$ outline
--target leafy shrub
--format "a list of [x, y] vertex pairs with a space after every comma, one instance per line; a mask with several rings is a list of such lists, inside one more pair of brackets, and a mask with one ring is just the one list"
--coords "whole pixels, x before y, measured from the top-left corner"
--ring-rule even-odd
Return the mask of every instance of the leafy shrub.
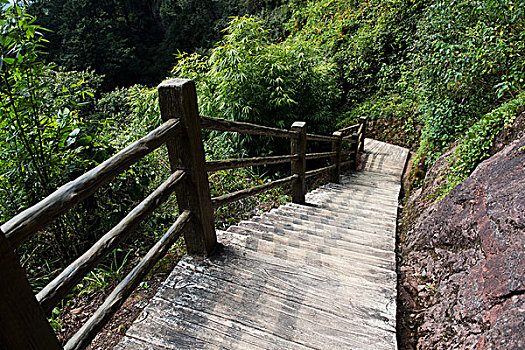
[[469, 176], [478, 164], [489, 156], [488, 152], [492, 145], [495, 137], [503, 128], [511, 125], [519, 111], [525, 108], [525, 93], [521, 93], [518, 97], [508, 102], [486, 114], [482, 118], [469, 128], [465, 135], [456, 148], [451, 156], [450, 160], [443, 169], [439, 175], [441, 182], [432, 195], [436, 200], [440, 200], [450, 193], [451, 190]]
[[[276, 127], [289, 128], [295, 120], [305, 120], [314, 131], [326, 132], [333, 119], [333, 107], [339, 96], [339, 90], [335, 79], [334, 65], [307, 42], [291, 39], [278, 44], [271, 43], [269, 39], [269, 31], [261, 26], [261, 22], [253, 18], [237, 17], [232, 19], [223, 39], [216, 47], [212, 49], [209, 56], [194, 54], [182, 57], [173, 71], [174, 76], [194, 79], [197, 85], [200, 111], [204, 115], [254, 123]], [[251, 154], [267, 153], [271, 149], [265, 145], [271, 141], [244, 137], [234, 137], [236, 150], [246, 150]], [[275, 150], [274, 143], [271, 148]]]
[[416, 70], [416, 86], [420, 89], [422, 117], [425, 124], [423, 135], [427, 156], [427, 164], [431, 164], [446, 146], [469, 128], [482, 115], [488, 112], [494, 106], [516, 95], [523, 87], [525, 59], [522, 54], [525, 47], [525, 23], [523, 19], [525, 7], [522, 1], [507, 0], [503, 1], [488, 0], [473, 2], [453, 2], [442, 0], [434, 2], [429, 6], [419, 22], [414, 45], [412, 49], [412, 60]]

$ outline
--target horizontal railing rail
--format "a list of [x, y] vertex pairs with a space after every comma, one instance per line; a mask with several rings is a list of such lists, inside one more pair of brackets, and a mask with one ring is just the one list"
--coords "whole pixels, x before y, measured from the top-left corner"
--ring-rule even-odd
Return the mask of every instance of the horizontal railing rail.
[[10, 242], [12, 246], [17, 246], [36, 232], [44, 228], [59, 216], [78, 203], [92, 195], [99, 188], [110, 181], [117, 175], [125, 170], [165, 143], [168, 137], [173, 137], [175, 132], [179, 131], [179, 122], [173, 119], [164, 123], [146, 136], [125, 148], [107, 160], [78, 178], [64, 185], [40, 202], [20, 213], [0, 227]]
[[165, 256], [169, 249], [181, 236], [184, 229], [191, 218], [191, 212], [186, 210], [178, 218], [165, 234], [149, 251], [141, 261], [116, 287], [103, 303], [82, 327], [69, 339], [64, 348], [66, 350], [79, 350], [85, 348], [122, 305], [147, 274], [160, 259]]
[[297, 137], [297, 133], [292, 131], [276, 128], [258, 125], [257, 124], [228, 120], [224, 119], [201, 116], [202, 129], [205, 129], [221, 131], [227, 131], [255, 135], [259, 135], [272, 136], [284, 138], [293, 138]]
[[229, 203], [243, 199], [277, 187], [283, 186], [290, 183], [299, 177], [295, 173], [294, 175], [270, 182], [245, 189], [234, 192], [220, 196], [212, 198], [212, 201], [214, 208], [217, 208], [225, 205]]
[[107, 255], [116, 248], [119, 243], [124, 239], [146, 218], [157, 208], [168, 200], [170, 196], [175, 190], [176, 186], [180, 183], [184, 176], [184, 171], [179, 170], [174, 173], [160, 186], [137, 206], [112, 229], [98, 240], [95, 244], [61, 272], [61, 273], [37, 294], [37, 299], [45, 312], [49, 311], [64, 297], [73, 289], [75, 285]]
[[319, 153], [310, 153], [305, 155], [307, 160], [319, 159], [322, 158], [333, 157], [337, 155], [337, 152], [321, 152]]
[[306, 137], [307, 141], [313, 141], [330, 142], [337, 141], [337, 137], [331, 136], [320, 135], [314, 134], [307, 134]]
[[[0, 337], [10, 349], [44, 348], [53, 350], [61, 347], [45, 316], [92, 270], [156, 209], [175, 194], [180, 215], [164, 235], [118, 285], [82, 327], [67, 342], [64, 348], [69, 350], [85, 348], [109, 320], [151, 269], [176, 241], [183, 236], [189, 254], [210, 255], [218, 245], [214, 225], [214, 210], [231, 203], [277, 187], [290, 185], [292, 202], [305, 203], [306, 178], [330, 172], [330, 181], [338, 183], [342, 166], [356, 167], [359, 151], [363, 150], [367, 118], [361, 118], [359, 124], [341, 129], [328, 136], [307, 133], [306, 122], [295, 122], [289, 130], [202, 116], [198, 112], [195, 84], [192, 80], [173, 79], [158, 85], [159, 103], [163, 124], [144, 137], [78, 178], [64, 185], [40, 202], [20, 213], [0, 227], [0, 282], [11, 287], [0, 289], [0, 317], [10, 321], [0, 329]], [[171, 170], [171, 175], [114, 227], [83, 253], [38, 293], [34, 295], [14, 250], [21, 243], [46, 227], [72, 207], [91, 196], [103, 185], [164, 144], [167, 146]], [[203, 129], [285, 138], [290, 140], [290, 155], [266, 156], [205, 161], [202, 133]], [[210, 194], [208, 173], [236, 168], [265, 166], [290, 162], [291, 170], [290, 176], [212, 198]], [[306, 153], [308, 142], [330, 142], [332, 151]], [[306, 160], [327, 159], [318, 163], [330, 165], [307, 171]], [[16, 308], [17, 303], [21, 303], [19, 313]]]
[[357, 131], [361, 124], [355, 124], [350, 126], [337, 130], [338, 131], [345, 136], [354, 132]]
[[306, 172], [305, 175], [307, 178], [310, 177], [315, 176], [336, 168], [338, 166], [335, 164], [324, 167], [312, 170]]
[[295, 154], [295, 155], [270, 156], [264, 157], [241, 158], [221, 160], [207, 161], [205, 164], [207, 172], [213, 172], [221, 170], [233, 169], [238, 168], [252, 166], [257, 166], [277, 164], [290, 162], [290, 161], [298, 158], [300, 156]]

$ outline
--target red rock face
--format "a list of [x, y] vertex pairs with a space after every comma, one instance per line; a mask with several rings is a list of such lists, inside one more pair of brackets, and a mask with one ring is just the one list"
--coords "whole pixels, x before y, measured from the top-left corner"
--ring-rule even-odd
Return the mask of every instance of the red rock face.
[[401, 241], [400, 254], [402, 260], [400, 270], [405, 279], [404, 286], [414, 300], [412, 317], [416, 320], [416, 348], [424, 349], [525, 349], [525, 137], [522, 137], [479, 165], [472, 175], [454, 189], [446, 198], [424, 210], [412, 228]]

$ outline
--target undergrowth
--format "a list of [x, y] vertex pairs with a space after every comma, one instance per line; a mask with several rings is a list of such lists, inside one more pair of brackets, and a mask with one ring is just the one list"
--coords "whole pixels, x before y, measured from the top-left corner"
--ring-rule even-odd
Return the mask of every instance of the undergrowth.
[[525, 93], [521, 93], [519, 96], [484, 115], [481, 119], [468, 129], [465, 136], [459, 143], [447, 163], [441, 170], [438, 176], [438, 182], [440, 183], [433, 192], [430, 199], [438, 201], [448, 195], [452, 190], [456, 186], [469, 176], [478, 164], [485, 159], [490, 156], [489, 151], [497, 134], [513, 123], [519, 111], [525, 107]]

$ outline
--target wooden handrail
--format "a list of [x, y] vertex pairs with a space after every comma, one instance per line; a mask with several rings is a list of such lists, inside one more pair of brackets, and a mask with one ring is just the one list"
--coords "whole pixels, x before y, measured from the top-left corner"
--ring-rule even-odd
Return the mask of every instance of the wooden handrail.
[[179, 124], [177, 120], [171, 120], [164, 123], [146, 136], [125, 148], [112, 157], [97, 166], [78, 178], [64, 185], [40, 202], [20, 213], [2, 225], [1, 229], [5, 234], [12, 246], [16, 247], [38, 230], [45, 228], [56, 218], [81, 201], [92, 195], [96, 190], [133, 164], [162, 145], [169, 137], [174, 135], [179, 129]]
[[179, 170], [174, 173], [161, 185], [137, 206], [111, 230], [102, 237], [90, 248], [65, 269], [43, 289], [38, 293], [36, 297], [44, 311], [48, 312], [103, 258], [109, 253], [143, 221], [148, 216], [157, 208], [167, 200], [184, 177], [184, 172]]
[[357, 133], [359, 135], [361, 135], [363, 131], [363, 129], [365, 125], [363, 124], [359, 124], [359, 127]]
[[309, 160], [323, 158], [332, 157], [336, 155], [336, 152], [322, 152], [320, 153], [312, 153], [306, 154], [306, 159]]
[[337, 166], [334, 164], [332, 165], [317, 169], [308, 171], [306, 173], [306, 178], [317, 175], [324, 172], [334, 169]]
[[214, 208], [218, 208], [232, 202], [263, 192], [267, 190], [285, 185], [295, 180], [299, 176], [294, 174], [294, 175], [277, 180], [264, 184], [248, 188], [224, 195], [212, 198], [212, 201]]
[[333, 136], [329, 136], [313, 134], [307, 134], [306, 137], [308, 141], [314, 141], [329, 142], [336, 141], [337, 139], [337, 138]]
[[298, 155], [294, 154], [292, 155], [273, 156], [263, 157], [243, 158], [220, 160], [207, 161], [205, 164], [206, 170], [208, 172], [212, 172], [243, 167], [267, 165], [283, 163], [289, 162], [293, 160], [298, 158]]
[[343, 134], [343, 136], [347, 135], [347, 134], [355, 129], [356, 129], [361, 125], [359, 124], [355, 124], [350, 126], [337, 130]]
[[295, 138], [298, 134], [292, 131], [249, 123], [216, 118], [201, 116], [202, 129], [206, 129], [222, 131], [230, 131], [244, 134], [259, 135], [271, 136], [285, 138]]
[[181, 236], [183, 230], [191, 218], [191, 212], [186, 210], [178, 218], [165, 234], [149, 251], [141, 261], [117, 286], [104, 302], [89, 319], [66, 344], [64, 350], [80, 350], [85, 348], [115, 313], [152, 268], [161, 258], [165, 256], [169, 249]]

